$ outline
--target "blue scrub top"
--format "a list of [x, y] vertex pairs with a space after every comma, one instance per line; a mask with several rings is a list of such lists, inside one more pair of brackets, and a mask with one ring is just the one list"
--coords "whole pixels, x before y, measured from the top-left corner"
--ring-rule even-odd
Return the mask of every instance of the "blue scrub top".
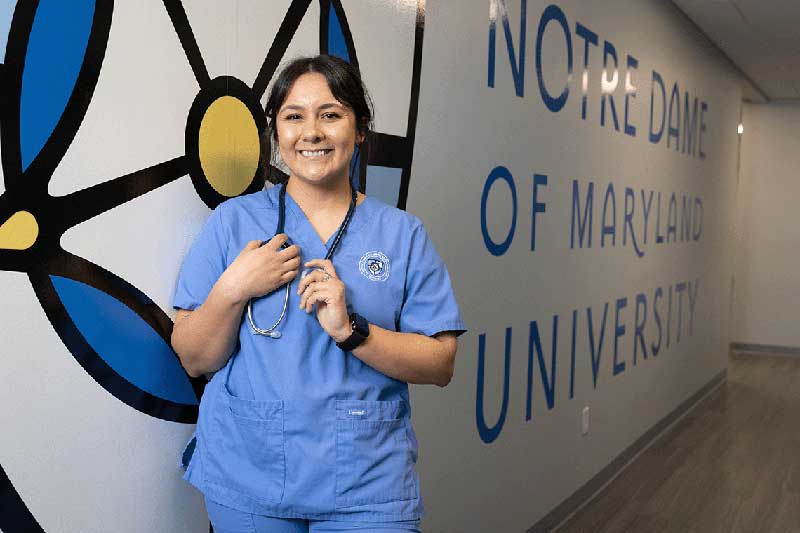
[[[371, 368], [351, 353], [342, 351], [319, 324], [314, 314], [301, 311], [294, 281], [286, 314], [278, 329], [283, 335], [277, 339], [254, 335], [246, 318], [241, 323], [238, 345], [224, 368], [214, 374], [202, 397], [196, 433], [181, 457], [186, 479], [212, 500], [237, 510], [276, 517], [339, 520], [380, 521], [421, 519], [423, 512], [416, 464], [418, 445], [410, 420], [411, 411], [407, 384]], [[359, 205], [331, 260], [345, 286], [347, 306], [381, 328], [430, 336], [443, 331], [465, 332], [447, 270], [418, 218], [368, 196]], [[229, 200], [215, 209], [183, 261], [173, 304], [175, 308], [193, 310], [204, 302], [215, 282], [249, 241], [271, 239], [277, 226], [279, 186]], [[324, 257], [335, 236], [324, 244], [292, 197], [287, 194], [285, 230], [291, 241], [300, 247], [302, 262]], [[281, 287], [253, 304], [254, 321], [262, 328], [271, 327], [280, 315], [286, 290]]]

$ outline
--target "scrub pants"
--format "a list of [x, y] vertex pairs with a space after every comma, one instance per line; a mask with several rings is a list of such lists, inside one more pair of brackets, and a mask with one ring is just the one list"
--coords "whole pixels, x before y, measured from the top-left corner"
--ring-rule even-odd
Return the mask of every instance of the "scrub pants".
[[419, 520], [413, 520], [393, 522], [361, 522], [318, 520], [276, 518], [248, 513], [223, 506], [206, 498], [205, 500], [207, 511], [215, 533], [323, 533], [349, 531], [358, 531], [364, 533], [421, 533]]

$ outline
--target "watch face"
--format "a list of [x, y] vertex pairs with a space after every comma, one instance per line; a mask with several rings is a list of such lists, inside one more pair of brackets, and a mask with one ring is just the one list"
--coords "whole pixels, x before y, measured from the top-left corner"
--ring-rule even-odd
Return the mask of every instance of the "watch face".
[[354, 313], [352, 319], [352, 325], [353, 331], [357, 332], [363, 336], [367, 336], [369, 332], [368, 323], [365, 318], [359, 315]]

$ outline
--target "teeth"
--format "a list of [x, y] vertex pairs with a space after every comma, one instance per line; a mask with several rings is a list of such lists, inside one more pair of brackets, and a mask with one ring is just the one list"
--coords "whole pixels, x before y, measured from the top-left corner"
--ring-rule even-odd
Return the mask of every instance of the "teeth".
[[301, 150], [301, 154], [306, 157], [309, 157], [322, 156], [331, 150], [321, 150], [313, 151]]

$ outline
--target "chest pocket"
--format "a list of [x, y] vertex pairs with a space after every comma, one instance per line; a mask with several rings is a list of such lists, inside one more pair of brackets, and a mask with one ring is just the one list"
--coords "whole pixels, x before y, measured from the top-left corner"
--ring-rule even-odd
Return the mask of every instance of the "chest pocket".
[[283, 418], [283, 401], [256, 401], [239, 398], [230, 394], [224, 385], [214, 403], [214, 409], [211, 414], [203, 463], [206, 481], [231, 489], [264, 502], [278, 503], [282, 500], [285, 481], [285, 464]]
[[413, 499], [418, 497], [418, 483], [407, 432], [407, 421], [402, 415], [406, 411], [404, 401], [372, 401], [338, 400], [336, 404], [336, 508]]

